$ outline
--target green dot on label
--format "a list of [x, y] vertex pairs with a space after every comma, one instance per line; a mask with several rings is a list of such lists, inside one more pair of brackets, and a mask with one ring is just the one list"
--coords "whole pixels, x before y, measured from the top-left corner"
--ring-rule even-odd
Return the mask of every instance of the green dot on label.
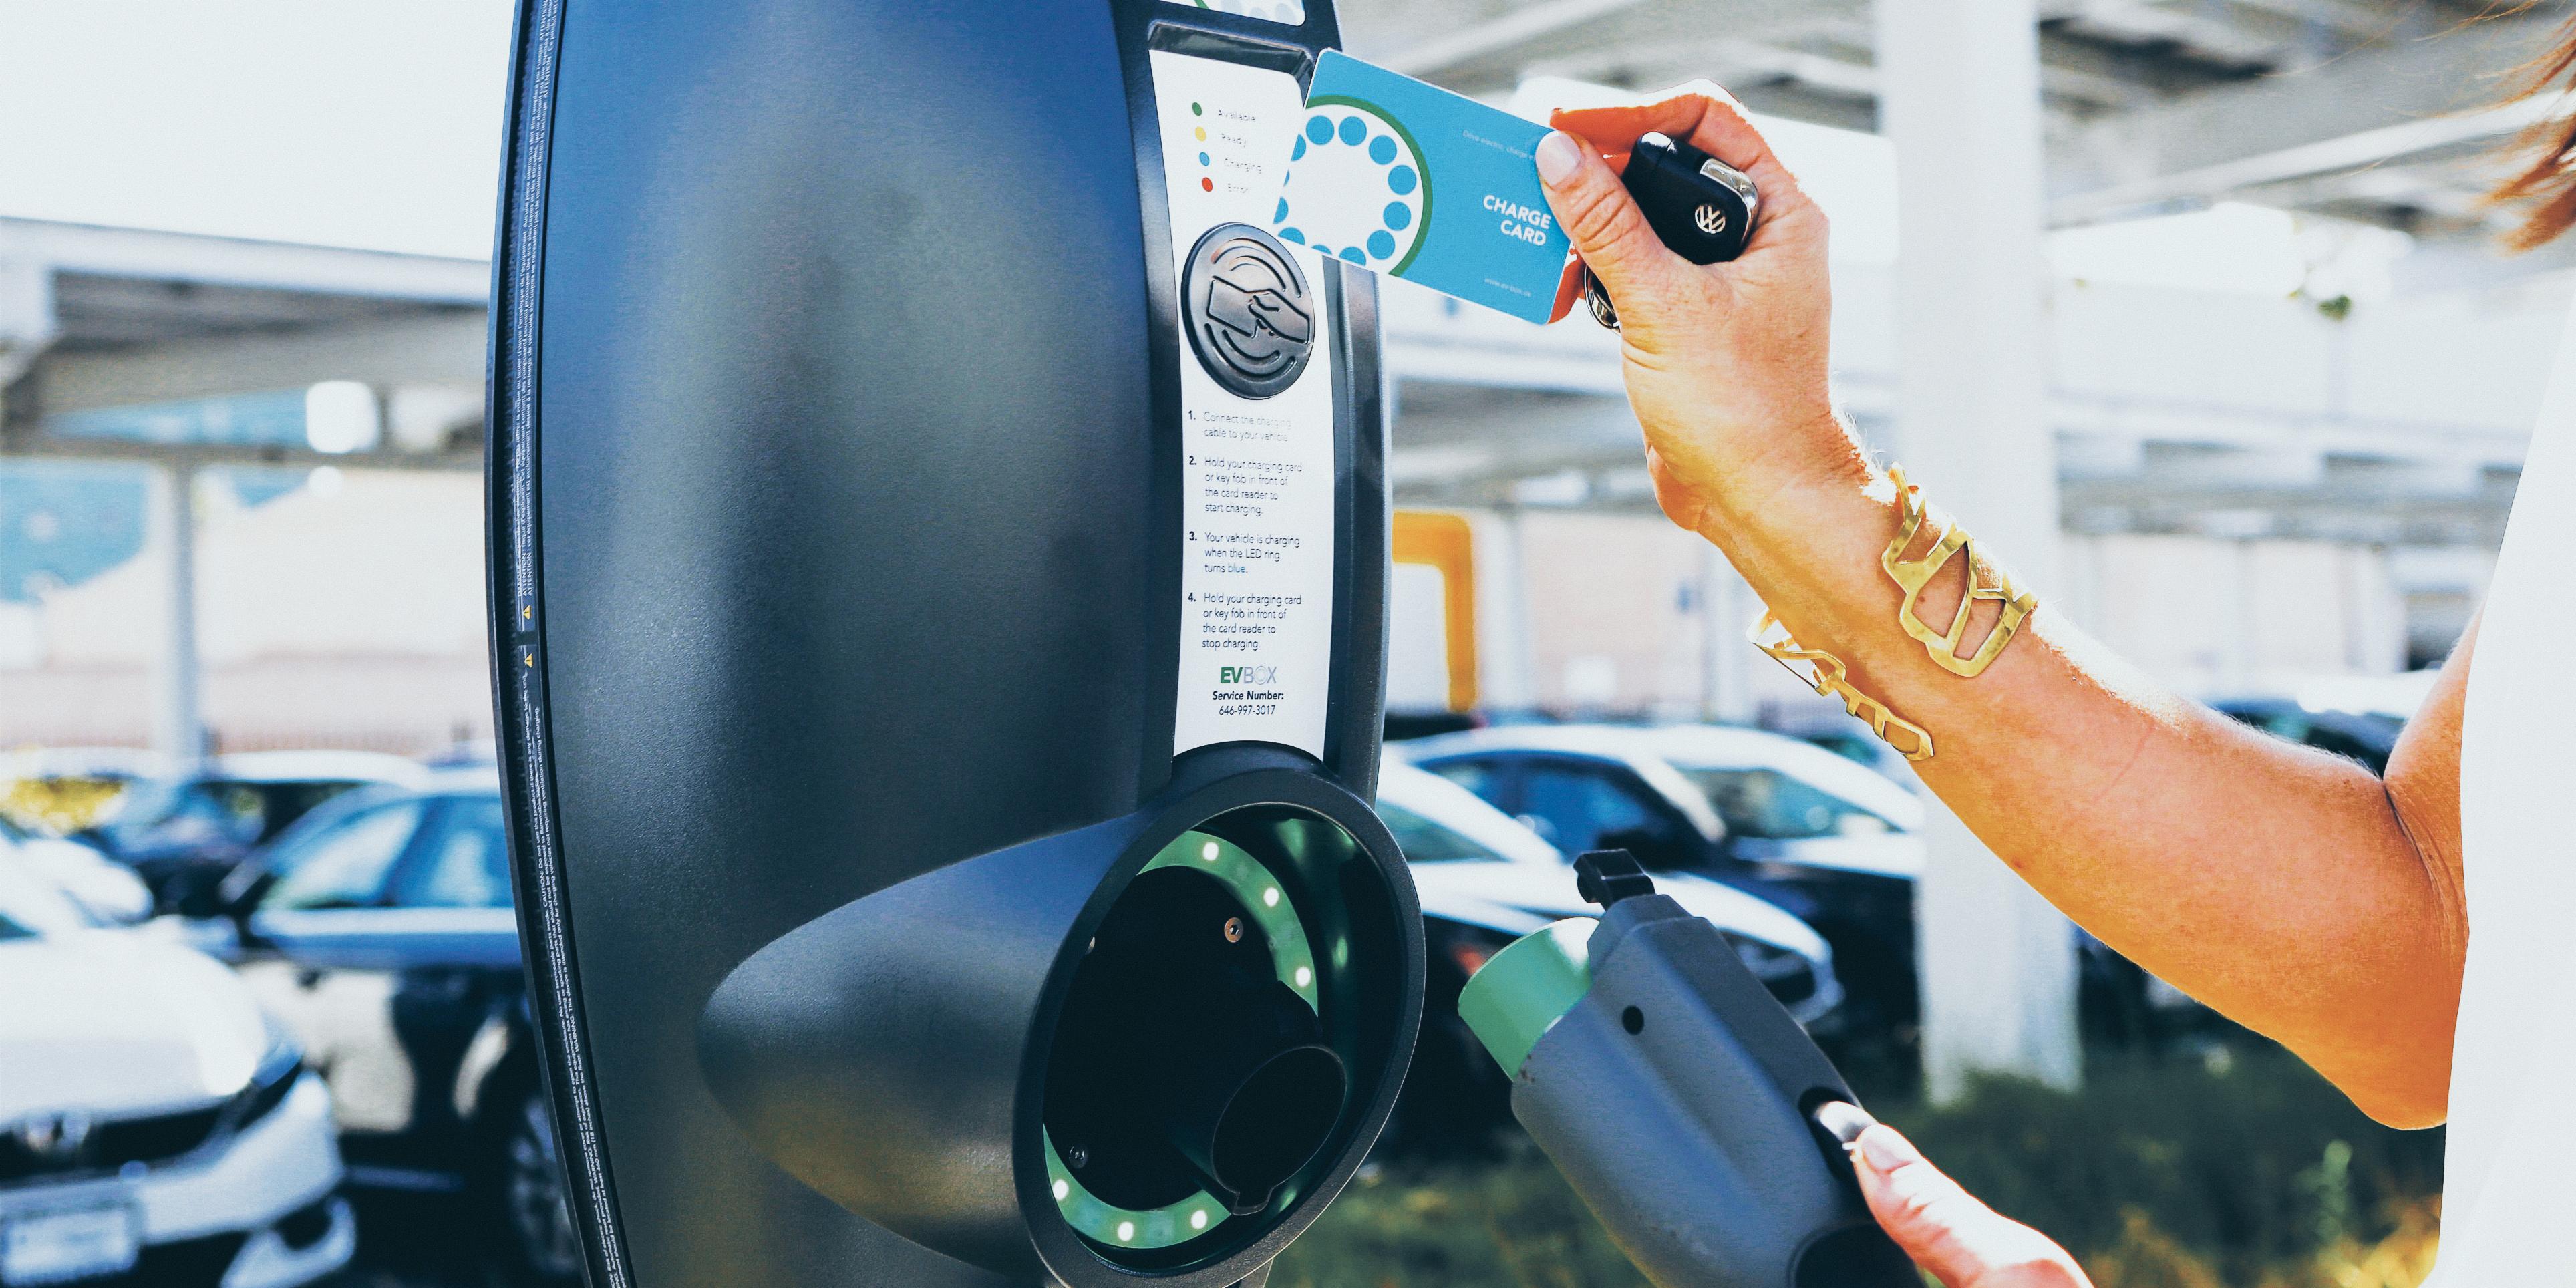
[[1193, 102], [1192, 109], [1194, 115], [1203, 115], [1203, 107], [1201, 103], [1197, 102]]

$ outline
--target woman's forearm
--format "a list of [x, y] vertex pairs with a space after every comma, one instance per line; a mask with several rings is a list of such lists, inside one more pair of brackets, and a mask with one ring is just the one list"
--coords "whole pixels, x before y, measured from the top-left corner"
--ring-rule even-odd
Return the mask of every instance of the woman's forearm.
[[[1971, 680], [1945, 671], [1896, 623], [1902, 595], [1879, 561], [1901, 524], [1886, 481], [1835, 470], [1803, 483], [1748, 478], [1749, 488], [1708, 490], [1696, 530], [1721, 548], [1803, 644], [1839, 655], [1859, 688], [1934, 734], [1937, 755], [1915, 766], [1925, 782], [1996, 853], [2067, 914], [2132, 960], [2224, 1013], [2291, 1046], [2382, 1120], [2416, 1125], [2440, 1120], [2466, 935], [2457, 864], [2455, 737], [2446, 796], [2433, 735], [2456, 724], [2456, 679], [2436, 701], [2387, 783], [2361, 766], [2250, 730], [2153, 685], [2089, 639], [2044, 601], [1988, 670]], [[1964, 556], [1926, 589], [1920, 617], [1947, 624], [1964, 586]], [[1973, 618], [1968, 644], [1983, 638], [1992, 613]]]
[[[1898, 623], [1903, 593], [1880, 564], [1901, 523], [1893, 491], [1833, 411], [1827, 379], [1830, 300], [1824, 217], [1722, 91], [1697, 86], [1651, 106], [1558, 114], [1558, 128], [1591, 138], [1592, 148], [1555, 135], [1540, 147], [1540, 169], [1560, 221], [1619, 307], [1626, 386], [1642, 426], [1659, 504], [1673, 520], [1715, 542], [1803, 646], [1839, 656], [1858, 688], [1934, 735], [1936, 755], [1916, 765], [1926, 783], [2002, 858], [2081, 924], [2159, 976], [2298, 1051], [2379, 1118], [2412, 1124], [2440, 1119], [2466, 938], [2457, 856], [2457, 673], [2416, 724], [2386, 782], [2358, 766], [2247, 730], [2148, 682], [2087, 639], [2045, 600], [1991, 666], [1972, 679], [1943, 670]], [[1693, 266], [1661, 247], [1602, 159], [1650, 129], [1681, 137], [1752, 174], [1766, 214], [1735, 263]], [[1965, 591], [1964, 555], [1926, 586], [1920, 619], [1943, 624]], [[1985, 601], [1967, 631], [1970, 650], [1991, 626], [1997, 607]]]

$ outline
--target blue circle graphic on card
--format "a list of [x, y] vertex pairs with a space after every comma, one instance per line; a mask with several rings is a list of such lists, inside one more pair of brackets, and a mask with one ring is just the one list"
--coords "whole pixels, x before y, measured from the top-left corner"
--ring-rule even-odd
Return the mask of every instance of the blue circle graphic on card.
[[1411, 263], [1425, 230], [1432, 197], [1422, 150], [1406, 130], [1377, 106], [1353, 98], [1314, 99], [1299, 137], [1302, 146], [1273, 223], [1282, 238], [1306, 243], [1324, 255], [1384, 272], [1400, 272]]

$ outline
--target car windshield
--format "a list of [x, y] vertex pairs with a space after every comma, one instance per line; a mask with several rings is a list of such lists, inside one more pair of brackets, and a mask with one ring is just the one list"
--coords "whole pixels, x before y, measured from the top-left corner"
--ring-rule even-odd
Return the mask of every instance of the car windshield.
[[1683, 773], [1708, 796], [1732, 836], [1766, 839], [1804, 839], [1840, 835], [1872, 835], [1894, 830], [1886, 819], [1862, 807], [1778, 771], [1766, 768], [1684, 768]]
[[129, 850], [145, 846], [251, 845], [267, 839], [322, 802], [358, 784], [348, 780], [306, 780], [258, 782], [200, 779], [141, 782], [130, 788], [116, 812], [97, 829], [113, 850]]
[[1377, 810], [1409, 863], [1427, 863], [1459, 861], [1501, 861], [1504, 856], [1459, 832], [1403, 807], [1380, 800]]

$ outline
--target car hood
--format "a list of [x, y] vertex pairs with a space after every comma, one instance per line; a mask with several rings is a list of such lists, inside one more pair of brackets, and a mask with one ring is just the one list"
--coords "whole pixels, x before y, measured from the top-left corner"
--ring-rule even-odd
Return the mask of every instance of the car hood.
[[1878, 835], [1833, 836], [1780, 840], [1763, 838], [1739, 837], [1732, 843], [1731, 856], [1749, 862], [1774, 863], [1909, 880], [1919, 880], [1925, 868], [1927, 851], [1923, 837], [1917, 833], [1892, 832]]
[[190, 949], [129, 931], [90, 931], [0, 943], [0, 1034], [0, 1124], [40, 1111], [72, 1109], [118, 1114], [197, 1104], [234, 1093], [247, 1084], [268, 1044], [268, 1029], [250, 993], [227, 967]]
[[[1515, 862], [1442, 862], [1410, 866], [1424, 915], [1520, 935], [1549, 920], [1598, 914], [1599, 909], [1582, 898], [1571, 866]], [[1666, 873], [1653, 876], [1657, 891], [1670, 896], [1684, 908], [1725, 930], [1788, 949], [1817, 962], [1830, 961], [1830, 951], [1821, 937], [1801, 919], [1751, 894], [1700, 877]], [[1497, 910], [1520, 916], [1496, 916]]]
[[[129, 868], [111, 861], [93, 847], [66, 840], [40, 837], [18, 842], [14, 856], [34, 875], [64, 891], [102, 922], [136, 922], [150, 915], [153, 900], [148, 887]], [[7, 850], [0, 846], [0, 861], [7, 861]]]

